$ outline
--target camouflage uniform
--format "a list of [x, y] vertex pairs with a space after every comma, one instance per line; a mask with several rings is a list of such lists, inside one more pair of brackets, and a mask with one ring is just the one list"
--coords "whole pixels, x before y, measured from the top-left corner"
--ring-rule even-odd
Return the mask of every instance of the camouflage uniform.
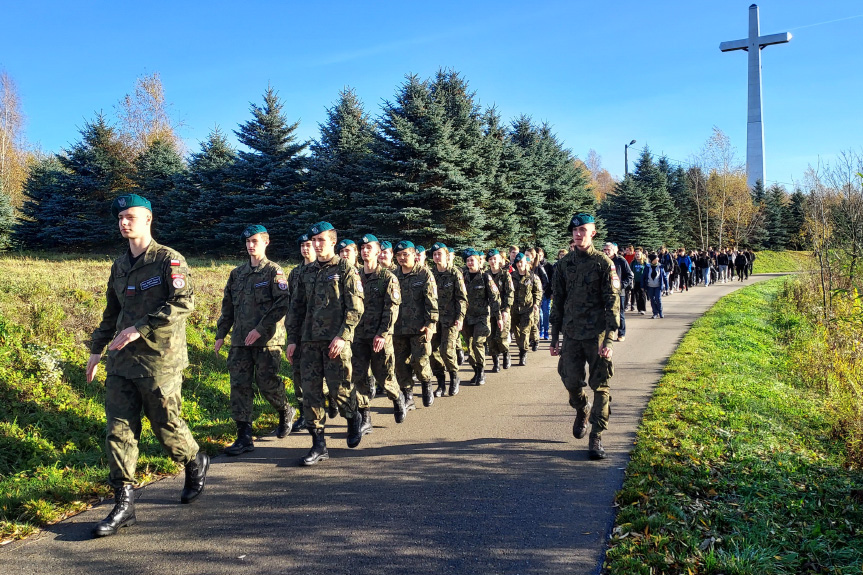
[[[216, 339], [224, 339], [233, 325], [230, 349], [227, 362], [230, 375], [231, 393], [230, 399], [232, 418], [239, 422], [253, 422], [254, 392], [253, 383], [256, 383], [261, 393], [277, 412], [283, 411], [286, 405], [285, 384], [279, 374], [283, 346], [285, 339], [284, 319], [289, 305], [287, 280], [280, 266], [264, 258], [255, 268], [249, 261], [232, 270], [224, 291], [220, 317], [217, 323]], [[244, 339], [254, 329], [262, 336], [250, 346], [245, 346]]]
[[532, 329], [535, 307], [540, 305], [542, 296], [541, 284], [535, 274], [529, 271], [523, 277], [516, 268], [511, 275], [515, 289], [512, 317], [516, 341], [519, 351], [523, 353], [527, 351], [529, 342], [529, 337]]
[[[359, 275], [362, 283], [364, 295], [364, 311], [359, 324], [356, 329], [352, 349], [352, 363], [353, 379], [359, 410], [369, 407], [372, 390], [368, 372], [370, 367], [376, 380], [382, 383], [389, 399], [394, 400], [399, 397], [399, 388], [395, 380], [394, 363], [394, 350], [392, 340], [393, 329], [398, 316], [401, 297], [398, 281], [393, 273], [380, 265], [377, 270], [367, 275], [362, 270]], [[372, 350], [375, 336], [383, 337], [385, 341], [383, 351], [376, 353]]]
[[509, 353], [509, 336], [512, 322], [511, 311], [514, 300], [514, 286], [511, 275], [507, 272], [507, 267], [504, 267], [497, 273], [489, 271], [490, 275], [499, 289], [501, 302], [500, 307], [501, 315], [506, 314], [506, 320], [502, 331], [495, 322], [491, 324], [491, 334], [489, 342], [489, 350], [492, 355], [505, 354]]
[[[327, 262], [315, 261], [303, 267], [296, 290], [291, 300], [287, 322], [288, 344], [297, 344], [302, 340], [302, 353], [301, 368], [302, 372], [303, 406], [308, 428], [312, 430], [325, 428], [326, 418], [323, 379], [327, 378], [328, 386], [338, 389], [338, 410], [347, 419], [353, 419], [356, 413], [356, 400], [351, 382], [351, 342], [363, 311], [363, 289], [355, 268], [336, 255]], [[334, 337], [341, 337], [346, 342], [339, 357], [331, 360], [328, 349]]]
[[489, 272], [480, 271], [476, 273], [468, 273], [465, 277], [468, 301], [466, 316], [463, 332], [467, 341], [468, 347], [469, 362], [475, 369], [483, 367], [485, 363], [485, 356], [484, 345], [487, 338], [491, 333], [490, 324], [490, 313], [492, 321], [496, 322], [499, 316], [501, 303], [499, 288]]
[[459, 368], [456, 359], [455, 347], [460, 344], [458, 339], [459, 333], [455, 326], [456, 322], [464, 320], [467, 307], [467, 296], [463, 276], [457, 268], [450, 266], [443, 271], [438, 271], [436, 264], [432, 271], [438, 291], [439, 320], [431, 344], [432, 351], [431, 360], [431, 371], [436, 376], [442, 376], [445, 371], [451, 373], [457, 372]]
[[[591, 247], [585, 253], [575, 249], [558, 261], [553, 283], [554, 304], [550, 313], [550, 322], [552, 329], [552, 346], [556, 346], [561, 332], [564, 338], [558, 368], [559, 373], [568, 392], [570, 405], [583, 414], [588, 408], [588, 401], [584, 388], [589, 384], [594, 393], [594, 403], [588, 419], [593, 426], [591, 434], [598, 435], [607, 428], [610, 411], [611, 396], [608, 381], [614, 372], [611, 360], [600, 357], [598, 352], [601, 347], [612, 348], [612, 336], [619, 328], [619, 282], [613, 262], [607, 256]], [[585, 363], [589, 368], [589, 380], [586, 381]]]
[[[301, 369], [302, 351], [302, 341], [300, 337], [291, 360], [292, 377], [294, 392], [300, 409], [302, 412], [303, 401]], [[290, 304], [298, 286], [303, 269], [308, 264], [300, 263], [289, 272], [288, 277], [288, 312], [290, 309]]]
[[189, 268], [181, 254], [152, 240], [147, 249], [132, 266], [128, 252], [113, 262], [106, 292], [106, 305], [100, 325], [93, 333], [90, 348], [92, 354], [101, 354], [107, 344], [122, 330], [134, 325], [142, 336], [119, 350], [108, 351], [105, 407], [107, 423], [106, 449], [108, 458], [110, 484], [116, 488], [134, 484], [139, 441], [142, 428], [141, 411], [145, 414], [157, 439], [173, 461], [185, 464], [193, 461], [199, 449], [180, 413], [182, 402], [181, 392], [182, 370], [188, 366], [186, 335], [186, 316], [195, 308]]
[[399, 281], [402, 299], [398, 318], [395, 325], [393, 340], [396, 361], [395, 372], [399, 387], [403, 390], [411, 390], [413, 386], [412, 373], [416, 375], [419, 381], [430, 381], [432, 376], [429, 364], [431, 345], [426, 332], [420, 333], [422, 327], [433, 328], [438, 320], [437, 287], [433, 276], [428, 268], [417, 263], [409, 273], [403, 273], [400, 266], [395, 274]]

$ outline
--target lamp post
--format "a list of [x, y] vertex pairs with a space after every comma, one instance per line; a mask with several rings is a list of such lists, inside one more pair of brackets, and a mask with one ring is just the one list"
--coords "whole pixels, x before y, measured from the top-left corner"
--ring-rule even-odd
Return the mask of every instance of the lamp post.
[[633, 139], [629, 144], [625, 144], [625, 177], [628, 176], [628, 147], [634, 145], [637, 141]]

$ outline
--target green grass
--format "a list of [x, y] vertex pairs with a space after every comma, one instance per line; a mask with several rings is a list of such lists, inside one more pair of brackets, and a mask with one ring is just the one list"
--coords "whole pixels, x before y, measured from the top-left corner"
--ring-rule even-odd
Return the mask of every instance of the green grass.
[[754, 264], [754, 273], [769, 273], [792, 272], [805, 271], [812, 268], [812, 253], [805, 251], [782, 251], [780, 252], [768, 251], [757, 252]]
[[679, 573], [724, 574], [860, 573], [863, 566], [863, 508], [860, 503], [861, 472], [845, 469], [842, 443], [831, 438], [831, 414], [817, 392], [786, 375], [789, 356], [781, 344], [782, 320], [772, 302], [786, 278], [780, 278], [749, 287], [725, 297], [694, 325], [668, 363], [666, 371], [644, 415], [623, 487], [616, 498], [620, 508], [607, 556], [606, 572], [617, 574]]
[[[40, 527], [85, 508], [96, 499], [109, 493], [104, 445], [104, 368], [93, 383], [85, 383], [84, 368], [89, 355], [85, 343], [100, 320], [111, 262], [109, 257], [54, 256], [47, 257], [20, 255], [0, 257], [0, 539], [24, 537]], [[183, 415], [202, 447], [212, 455], [234, 438], [235, 428], [229, 412], [229, 378], [226, 367], [227, 345], [219, 355], [212, 351], [223, 286], [234, 263], [190, 260], [196, 295], [196, 307], [187, 324], [190, 364], [185, 373]], [[143, 483], [165, 474], [178, 473], [179, 467], [163, 455], [160, 447], [145, 422], [138, 468], [138, 480]], [[256, 432], [263, 433], [276, 425], [276, 414], [262, 398], [256, 397], [256, 410], [263, 415], [256, 421]], [[282, 372], [288, 383], [288, 392], [293, 402], [290, 365], [283, 361]]]

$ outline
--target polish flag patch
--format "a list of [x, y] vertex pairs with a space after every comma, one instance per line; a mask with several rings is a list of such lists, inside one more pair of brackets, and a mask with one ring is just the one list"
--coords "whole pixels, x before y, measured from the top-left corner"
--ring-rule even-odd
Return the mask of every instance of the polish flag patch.
[[170, 261], [170, 265], [173, 266], [180, 266], [181, 264], [180, 260], [174, 259], [173, 259]]

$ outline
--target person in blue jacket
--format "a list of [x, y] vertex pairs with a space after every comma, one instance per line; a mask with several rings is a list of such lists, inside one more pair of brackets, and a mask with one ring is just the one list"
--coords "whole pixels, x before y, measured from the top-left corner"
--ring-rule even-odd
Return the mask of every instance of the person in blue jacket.
[[659, 257], [655, 252], [649, 255], [649, 264], [642, 274], [642, 286], [646, 292], [650, 301], [653, 315], [651, 319], [663, 318], [662, 299], [663, 292], [668, 290], [668, 278], [667, 274], [659, 261]]
[[692, 265], [691, 259], [687, 254], [684, 248], [680, 248], [678, 252], [677, 261], [681, 276], [680, 288], [681, 292], [685, 290], [688, 291], [691, 282], [690, 275], [690, 269]]

